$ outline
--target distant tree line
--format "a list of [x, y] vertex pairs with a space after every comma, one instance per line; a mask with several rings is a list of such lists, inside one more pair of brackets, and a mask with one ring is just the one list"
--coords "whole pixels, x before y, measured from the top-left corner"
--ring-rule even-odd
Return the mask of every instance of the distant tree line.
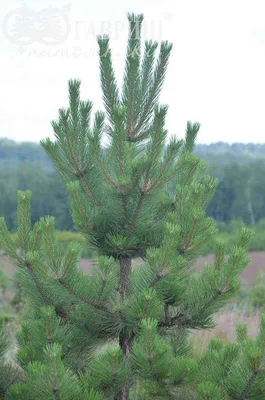
[[[244, 144], [238, 143], [231, 145], [221, 142], [208, 145], [197, 145], [195, 152], [209, 164], [209, 173], [220, 181], [217, 191], [207, 211], [208, 215], [219, 221], [227, 223], [235, 219], [241, 219], [248, 224], [255, 224], [265, 218], [265, 144]], [[59, 175], [54, 169], [50, 160], [40, 145], [33, 143], [17, 143], [8, 139], [0, 139], [0, 214], [5, 217], [9, 229], [15, 231], [16, 227], [17, 199], [16, 194], [18, 190], [29, 190], [33, 191], [32, 202], [32, 218], [35, 223], [41, 216], [48, 215], [55, 216], [57, 230], [74, 230], [72, 219], [68, 208], [67, 197]]]
[[247, 163], [233, 162], [229, 163], [222, 168], [213, 165], [212, 172], [220, 181], [219, 186], [213, 199], [208, 208], [208, 214], [219, 221], [228, 222], [234, 219], [240, 219], [249, 224], [254, 225], [261, 220], [265, 218], [265, 160], [257, 159]]

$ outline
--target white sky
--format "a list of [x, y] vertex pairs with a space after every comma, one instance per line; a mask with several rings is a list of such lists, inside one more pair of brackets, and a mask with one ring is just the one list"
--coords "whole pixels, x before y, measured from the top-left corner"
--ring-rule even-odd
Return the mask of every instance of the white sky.
[[[69, 36], [64, 42], [54, 46], [42, 44], [36, 41], [29, 45], [20, 46], [10, 41], [11, 29], [15, 16], [22, 16], [21, 3], [11, 0], [1, 0], [0, 9], [1, 20], [0, 43], [1, 83], [0, 89], [1, 103], [0, 122], [1, 136], [20, 141], [38, 141], [48, 136], [53, 137], [50, 121], [57, 117], [58, 107], [67, 106], [67, 82], [69, 78], [78, 78], [82, 80], [82, 99], [91, 99], [95, 105], [95, 109], [102, 108], [99, 80], [96, 34], [102, 33], [103, 20], [111, 29], [112, 45], [115, 55], [114, 61], [119, 80], [122, 73], [127, 35], [126, 12], [141, 12], [145, 14], [145, 38], [173, 41], [174, 46], [165, 86], [160, 101], [169, 105], [167, 127], [171, 135], [182, 138], [187, 120], [199, 121], [202, 127], [197, 141], [204, 143], [220, 141], [233, 142], [265, 142], [264, 106], [265, 102], [265, 0], [88, 0], [27, 0], [24, 4], [33, 15], [34, 25], [37, 33], [40, 20], [44, 15], [43, 9], [51, 5], [56, 8], [60, 21], [64, 21], [61, 10], [68, 5], [67, 18], [70, 24]], [[28, 24], [26, 23], [19, 38], [24, 41]], [[51, 21], [51, 11], [47, 11], [48, 21]], [[32, 39], [37, 39], [36, 32]]]

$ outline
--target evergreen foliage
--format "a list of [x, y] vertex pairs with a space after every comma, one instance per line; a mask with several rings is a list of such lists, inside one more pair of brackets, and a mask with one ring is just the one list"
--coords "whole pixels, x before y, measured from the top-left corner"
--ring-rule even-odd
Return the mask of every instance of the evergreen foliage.
[[212, 340], [204, 356], [199, 364], [199, 373], [197, 379], [203, 381], [206, 376], [208, 380], [198, 385], [198, 389], [199, 399], [212, 399], [216, 400], [227, 399], [251, 399], [260, 400], [264, 399], [264, 388], [265, 372], [264, 368], [265, 356], [264, 348], [265, 338], [265, 315], [262, 316], [259, 334], [255, 340], [247, 338], [247, 326], [243, 324], [237, 325], [237, 343], [225, 343], [217, 339]]
[[[76, 226], [98, 254], [92, 275], [83, 274], [78, 265], [81, 247], [79, 243], [70, 243], [64, 252], [55, 237], [55, 218], [46, 216], [31, 227], [31, 192], [18, 192], [18, 250], [2, 217], [0, 221], [1, 245], [19, 270], [19, 280], [27, 301], [26, 321], [17, 335], [19, 361], [26, 377], [8, 391], [8, 399], [16, 400], [41, 399], [81, 400], [117, 399], [177, 399], [187, 390], [192, 390], [198, 399], [222, 399], [221, 380], [215, 381], [212, 373], [200, 375], [208, 366], [207, 356], [215, 366], [215, 354], [211, 347], [201, 362], [194, 361], [188, 338], [190, 329], [207, 329], [214, 326], [213, 316], [239, 289], [239, 274], [248, 264], [247, 249], [252, 233], [243, 228], [236, 244], [231, 250], [229, 259], [225, 259], [225, 242], [218, 243], [214, 265], [206, 265], [201, 275], [194, 272], [193, 263], [200, 249], [216, 232], [214, 221], [204, 215], [218, 182], [205, 174], [206, 165], [192, 153], [200, 124], [188, 122], [185, 140], [170, 139], [166, 146], [165, 118], [168, 107], [157, 104], [164, 80], [172, 44], [162, 42], [156, 58], [157, 42], [145, 42], [143, 57], [141, 51], [140, 33], [143, 15], [128, 14], [130, 30], [125, 67], [124, 83], [120, 92], [114, 73], [108, 37], [98, 37], [101, 76], [105, 113], [97, 112], [91, 124], [92, 102], [80, 100], [80, 81], [69, 81], [69, 108], [59, 110], [59, 120], [52, 123], [56, 138], [56, 142], [46, 139], [42, 144], [62, 176], [69, 192], [73, 218]], [[253, 393], [262, 393], [262, 334], [255, 344], [244, 338], [241, 330], [243, 361], [249, 362], [244, 368], [234, 363], [234, 377], [229, 375], [225, 384], [230, 399], [250, 399]], [[107, 134], [111, 144], [103, 152], [102, 135]], [[219, 368], [223, 368], [222, 357], [225, 350], [218, 344]], [[142, 257], [142, 264], [133, 268], [132, 259]], [[204, 381], [196, 390], [199, 377]]]
[[8, 355], [8, 352], [12, 346], [12, 342], [8, 333], [4, 326], [3, 320], [0, 320], [0, 399], [4, 399], [7, 391], [9, 387], [22, 379], [22, 371]]

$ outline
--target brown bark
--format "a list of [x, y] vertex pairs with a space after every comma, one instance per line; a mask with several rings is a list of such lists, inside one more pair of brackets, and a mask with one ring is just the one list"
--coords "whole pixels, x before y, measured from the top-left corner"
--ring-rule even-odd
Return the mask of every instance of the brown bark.
[[129, 256], [128, 258], [121, 258], [119, 259], [120, 265], [120, 273], [119, 290], [121, 297], [123, 300], [127, 298], [129, 296], [131, 288], [131, 282], [132, 264], [132, 260]]
[[[131, 286], [132, 264], [132, 259], [129, 257], [125, 258], [120, 258], [119, 263], [120, 261], [120, 273], [119, 290], [122, 301], [129, 297], [131, 290]], [[125, 357], [128, 357], [130, 353], [131, 343], [131, 338], [129, 334], [125, 329], [120, 333], [119, 338], [119, 344], [122, 350]], [[121, 389], [117, 394], [114, 400], [129, 400], [129, 396], [130, 382], [126, 381], [124, 385]], [[127, 358], [127, 363], [129, 360]]]

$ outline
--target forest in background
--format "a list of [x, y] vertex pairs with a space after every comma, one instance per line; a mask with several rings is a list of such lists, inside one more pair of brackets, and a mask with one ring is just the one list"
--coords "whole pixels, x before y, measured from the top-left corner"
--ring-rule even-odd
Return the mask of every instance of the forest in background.
[[[209, 163], [209, 175], [219, 178], [219, 185], [216, 193], [207, 211], [208, 215], [214, 218], [220, 226], [229, 225], [235, 220], [240, 220], [246, 224], [253, 225], [263, 225], [262, 220], [265, 220], [265, 144], [246, 144], [236, 143], [231, 145], [221, 142], [210, 144], [197, 144], [195, 151], [202, 159]], [[2, 137], [0, 141], [0, 213], [6, 220], [9, 229], [15, 232], [16, 228], [17, 190], [29, 190], [33, 191], [32, 202], [32, 222], [34, 223], [41, 217], [46, 215], [55, 216], [57, 230], [73, 231], [74, 229], [67, 202], [67, 195], [59, 175], [54, 169], [51, 161], [41, 146], [37, 143], [26, 142], [20, 143]]]

